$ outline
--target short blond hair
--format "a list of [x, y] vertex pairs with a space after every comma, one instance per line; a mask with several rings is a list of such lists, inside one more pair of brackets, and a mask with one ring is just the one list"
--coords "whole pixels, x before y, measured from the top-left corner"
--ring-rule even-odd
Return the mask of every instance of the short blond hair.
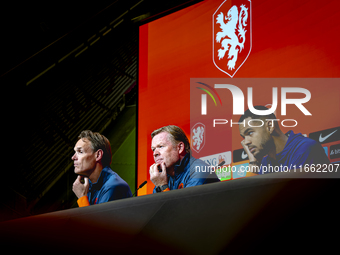
[[151, 133], [151, 138], [163, 132], [167, 132], [171, 141], [174, 146], [178, 144], [179, 142], [183, 142], [185, 146], [185, 149], [186, 153], [190, 153], [190, 143], [186, 135], [182, 129], [177, 126], [173, 125], [168, 125], [155, 130]]

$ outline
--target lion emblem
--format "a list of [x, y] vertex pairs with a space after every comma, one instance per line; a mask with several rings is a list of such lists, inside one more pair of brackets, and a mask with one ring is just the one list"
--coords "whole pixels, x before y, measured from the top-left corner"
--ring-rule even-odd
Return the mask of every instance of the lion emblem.
[[197, 148], [195, 149], [199, 150], [204, 138], [203, 136], [204, 134], [204, 127], [203, 127], [200, 126], [195, 129], [193, 129], [193, 145]]
[[228, 51], [227, 57], [228, 61], [227, 65], [229, 70], [235, 69], [236, 62], [239, 54], [244, 47], [245, 42], [246, 38], [245, 37], [248, 17], [248, 8], [246, 8], [244, 4], [240, 6], [240, 12], [237, 6], [233, 5], [229, 10], [226, 16], [221, 12], [217, 15], [216, 20], [216, 24], [219, 24], [221, 31], [217, 32], [216, 37], [216, 42], [221, 44], [221, 48], [218, 51], [218, 58], [223, 59]]
[[194, 151], [199, 152], [203, 147], [205, 143], [205, 126], [201, 123], [197, 123], [192, 129], [191, 137], [192, 141], [192, 148]]

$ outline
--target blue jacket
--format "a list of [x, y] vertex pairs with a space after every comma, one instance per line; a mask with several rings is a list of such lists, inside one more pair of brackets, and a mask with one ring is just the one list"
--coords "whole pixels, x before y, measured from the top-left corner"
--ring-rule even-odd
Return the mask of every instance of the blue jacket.
[[[179, 164], [175, 166], [175, 173], [174, 178], [167, 174], [168, 180], [168, 185], [170, 190], [196, 186], [209, 183], [218, 182], [220, 181], [215, 172], [212, 173], [208, 172], [200, 172], [196, 171], [196, 167], [208, 167], [208, 165], [203, 161], [190, 156], [190, 154], [186, 154]], [[153, 193], [156, 193], [156, 186], [153, 191]]]
[[287, 142], [284, 148], [280, 153], [276, 154], [276, 160], [266, 155], [262, 160], [260, 170], [260, 174], [267, 172], [262, 170], [262, 166], [286, 166], [290, 169], [298, 168], [302, 167], [306, 164], [329, 164], [330, 162], [324, 150], [321, 145], [316, 141], [309, 138], [305, 137], [300, 133], [294, 135], [293, 131], [289, 131], [286, 135], [288, 136]]
[[131, 197], [132, 195], [129, 185], [116, 173], [108, 166], [103, 169], [97, 182], [93, 183], [89, 180], [90, 185], [88, 194], [87, 194], [90, 205], [103, 203], [119, 199]]

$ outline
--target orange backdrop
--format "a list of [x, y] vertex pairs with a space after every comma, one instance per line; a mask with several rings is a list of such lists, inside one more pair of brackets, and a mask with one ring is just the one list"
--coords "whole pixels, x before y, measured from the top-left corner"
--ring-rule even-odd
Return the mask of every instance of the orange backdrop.
[[[207, 0], [151, 22], [140, 27], [139, 50], [139, 66], [138, 133], [138, 185], [147, 180], [148, 184], [139, 191], [138, 195], [151, 194], [154, 186], [150, 181], [148, 171], [153, 162], [150, 133], [154, 130], [165, 125], [174, 124], [180, 126], [190, 137], [190, 78], [222, 78], [230, 80], [230, 84], [239, 78], [337, 78], [340, 74], [340, 59], [339, 38], [340, 24], [339, 20], [340, 10], [340, 1], [257, 0], [252, 2], [251, 15], [251, 23], [252, 47], [248, 58], [232, 78], [216, 68], [213, 62], [212, 44], [213, 40], [212, 16], [223, 0]], [[290, 118], [296, 118], [299, 124], [292, 130], [306, 134], [339, 126], [340, 92], [335, 80], [324, 85], [317, 81], [299, 86], [311, 90], [311, 101], [304, 105], [312, 113], [312, 117], [304, 116], [299, 109], [286, 108]], [[271, 86], [267, 85], [261, 90], [261, 84], [253, 84], [253, 89], [255, 105], [271, 99]], [[238, 127], [232, 127], [231, 143], [232, 150], [240, 149], [241, 138], [238, 132]], [[240, 86], [246, 98], [246, 85]], [[233, 116], [234, 121], [238, 121], [239, 116]], [[280, 92], [280, 86], [287, 87], [287, 83], [278, 86]]]

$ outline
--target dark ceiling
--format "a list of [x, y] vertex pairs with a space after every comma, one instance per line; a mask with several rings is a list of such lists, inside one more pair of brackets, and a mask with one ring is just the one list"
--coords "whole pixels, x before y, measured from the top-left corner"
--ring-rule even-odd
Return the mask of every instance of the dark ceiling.
[[6, 160], [6, 166], [2, 178], [8, 181], [2, 187], [6, 192], [5, 198], [0, 204], [0, 221], [71, 207], [75, 197], [71, 189], [71, 180], [74, 180], [73, 171], [68, 171], [71, 162], [70, 157], [73, 152], [74, 140], [81, 130], [88, 129], [102, 132], [121, 112], [122, 104], [136, 95], [136, 82], [138, 66], [138, 29], [139, 25], [176, 10], [197, 2], [178, 0], [165, 1], [145, 0], [128, 0], [108, 1], [99, 1], [69, 2], [52, 1], [42, 4], [27, 2], [22, 3], [12, 2], [2, 6], [0, 15], [1, 19], [1, 61], [0, 84], [3, 88], [2, 96], [8, 100], [2, 100], [2, 122], [6, 140], [6, 151], [10, 152]]
[[73, 1], [63, 1], [9, 1], [5, 4], [2, 4], [0, 15], [1, 21], [1, 76], [7, 73], [14, 68], [44, 49], [57, 44], [59, 49], [72, 42], [66, 42], [67, 40], [74, 41], [88, 33], [91, 34], [93, 29], [97, 26], [104, 25], [118, 17], [127, 10], [130, 10], [130, 20], [142, 15], [142, 18], [153, 16], [168, 10], [178, 7], [182, 7], [199, 1], [177, 0], [170, 0], [166, 1], [154, 0], [129, 0]]

